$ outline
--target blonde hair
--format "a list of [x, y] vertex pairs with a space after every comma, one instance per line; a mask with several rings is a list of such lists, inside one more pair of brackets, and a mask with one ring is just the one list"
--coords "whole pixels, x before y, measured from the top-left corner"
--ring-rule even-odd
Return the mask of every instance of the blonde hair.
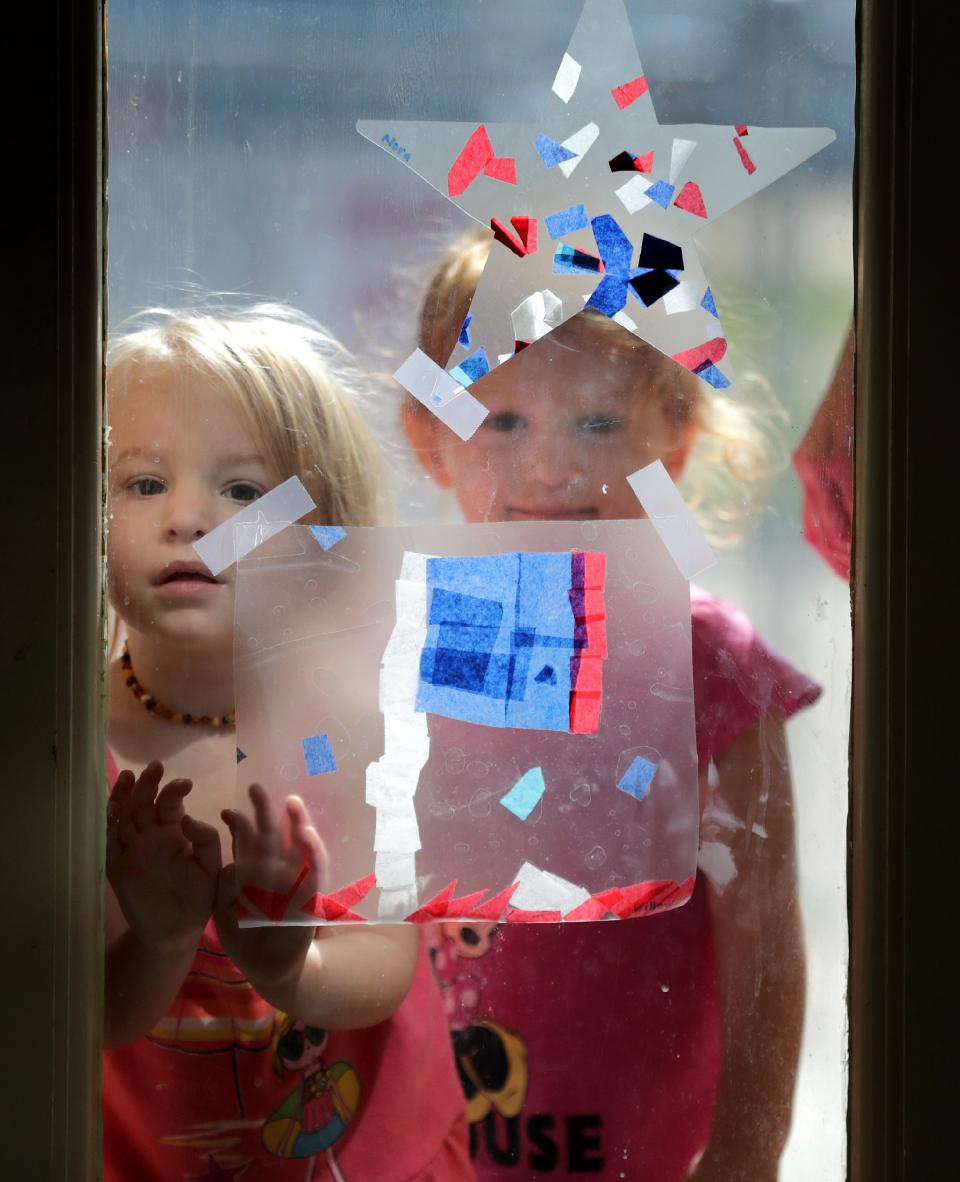
[[380, 452], [364, 421], [362, 407], [373, 391], [344, 347], [307, 315], [281, 304], [263, 303], [250, 306], [212, 311], [151, 309], [123, 323], [109, 347], [107, 357], [108, 391], [111, 399], [131, 386], [137, 367], [165, 367], [195, 373], [214, 383], [236, 402], [237, 409], [264, 450], [264, 457], [283, 479], [298, 475], [318, 507], [304, 522], [368, 526], [384, 520], [390, 505]]
[[[692, 428], [696, 438], [679, 487], [710, 538], [717, 545], [731, 545], [742, 539], [765, 504], [771, 477], [786, 466], [788, 456], [782, 429], [787, 417], [768, 384], [755, 372], [739, 378], [740, 398], [708, 394], [701, 379], [600, 312], [585, 310], [577, 319], [588, 318], [592, 328], [602, 335], [609, 359], [642, 371], [642, 390], [653, 398], [678, 436]], [[446, 365], [453, 351], [488, 256], [493, 239], [487, 230], [468, 230], [441, 255], [428, 278], [418, 317], [418, 346], [439, 365]], [[429, 413], [408, 395], [404, 411], [409, 414]], [[553, 334], [563, 335], [562, 325]]]

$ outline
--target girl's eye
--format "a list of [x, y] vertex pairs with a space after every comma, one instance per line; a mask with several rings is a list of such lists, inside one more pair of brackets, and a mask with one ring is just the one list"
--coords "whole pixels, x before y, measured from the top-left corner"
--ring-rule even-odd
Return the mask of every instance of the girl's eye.
[[488, 429], [504, 433], [518, 432], [524, 425], [524, 418], [512, 412], [502, 412], [497, 414], [491, 414], [484, 421], [482, 426]]
[[130, 481], [127, 487], [141, 496], [147, 497], [160, 495], [166, 491], [166, 487], [162, 480], [156, 477], [150, 476], [143, 476]]
[[263, 491], [257, 486], [248, 482], [236, 482], [225, 489], [223, 495], [228, 498], [244, 504], [252, 503], [263, 495]]
[[582, 432], [595, 435], [602, 434], [610, 434], [616, 430], [621, 421], [610, 415], [601, 413], [589, 416], [579, 421], [578, 426]]

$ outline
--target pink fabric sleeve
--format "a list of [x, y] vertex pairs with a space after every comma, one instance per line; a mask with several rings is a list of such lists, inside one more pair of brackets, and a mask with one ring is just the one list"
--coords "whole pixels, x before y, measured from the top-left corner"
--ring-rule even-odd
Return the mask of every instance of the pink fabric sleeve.
[[757, 633], [747, 616], [734, 606], [691, 586], [693, 669], [698, 754], [701, 766], [720, 755], [739, 735], [771, 710], [777, 710], [787, 718], [816, 701], [822, 692], [821, 687], [772, 650]]

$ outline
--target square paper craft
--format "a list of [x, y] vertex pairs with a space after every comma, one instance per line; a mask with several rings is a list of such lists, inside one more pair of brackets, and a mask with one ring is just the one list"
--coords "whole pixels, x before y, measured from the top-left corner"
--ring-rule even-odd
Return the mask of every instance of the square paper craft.
[[697, 760], [694, 734], [689, 587], [647, 521], [351, 528], [327, 551], [317, 545], [308, 527], [294, 526], [264, 543], [238, 563], [236, 632], [237, 742], [245, 757], [238, 767], [238, 808], [251, 781], [265, 784], [278, 810], [291, 793], [303, 797], [329, 854], [330, 878], [317, 889], [302, 878], [281, 890], [248, 880], [239, 865], [243, 924], [469, 919], [513, 922], [628, 917], [682, 904], [693, 890], [698, 838]]

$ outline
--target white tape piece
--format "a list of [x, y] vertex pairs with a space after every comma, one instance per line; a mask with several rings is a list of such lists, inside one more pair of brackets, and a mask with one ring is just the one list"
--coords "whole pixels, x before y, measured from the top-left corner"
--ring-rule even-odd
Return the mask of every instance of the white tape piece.
[[293, 476], [240, 510], [193, 545], [195, 551], [213, 575], [217, 575], [261, 544], [317, 507], [298, 477]]
[[564, 148], [576, 153], [575, 157], [560, 162], [558, 166], [567, 179], [579, 164], [587, 152], [599, 136], [599, 128], [597, 124], [591, 122], [580, 129], [561, 144]]
[[568, 103], [575, 91], [581, 74], [581, 65], [567, 53], [565, 53], [553, 83], [552, 90], [564, 103]]
[[684, 577], [689, 580], [715, 564], [717, 559], [694, 516], [687, 506], [661, 461], [657, 460], [628, 476], [627, 480], [661, 540]]
[[487, 415], [489, 411], [450, 375], [418, 348], [413, 351], [393, 376], [403, 387], [464, 441], [470, 439]]
[[634, 213], [652, 203], [650, 198], [646, 196], [647, 191], [650, 186], [650, 181], [638, 174], [614, 191], [629, 213]]
[[670, 183], [675, 185], [680, 174], [697, 145], [695, 141], [683, 139], [674, 139], [672, 144], [669, 177]]
[[678, 313], [691, 311], [698, 307], [699, 282], [695, 280], [682, 280], [677, 286], [665, 294], [662, 298], [666, 313], [670, 315]]
[[510, 899], [512, 906], [525, 910], [559, 911], [563, 914], [570, 912], [590, 898], [590, 893], [585, 888], [578, 886], [559, 876], [543, 870], [528, 862], [524, 862], [514, 879], [520, 884]]

